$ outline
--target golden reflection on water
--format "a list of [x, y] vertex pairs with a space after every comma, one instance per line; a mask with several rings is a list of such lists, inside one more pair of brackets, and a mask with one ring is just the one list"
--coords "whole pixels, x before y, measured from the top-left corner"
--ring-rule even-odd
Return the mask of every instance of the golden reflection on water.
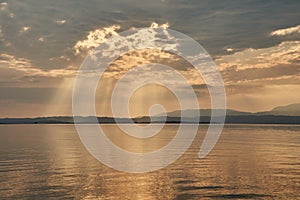
[[[114, 125], [101, 125], [102, 130], [103, 130], [106, 135], [110, 140], [113, 143], [121, 148], [131, 152], [142, 153], [149, 152], [157, 150], [166, 145], [170, 142], [177, 133], [177, 132], [179, 125], [172, 125], [172, 126], [171, 130], [169, 125], [165, 125], [157, 134], [152, 137], [143, 139], [139, 138], [133, 137], [123, 132], [118, 126]], [[132, 125], [124, 125], [129, 127]]]
[[[207, 126], [200, 126], [199, 134], [189, 150], [177, 161], [164, 169], [149, 173], [133, 174], [116, 171], [107, 167], [96, 160], [87, 152], [81, 143], [72, 125], [15, 125], [13, 126], [0, 126], [0, 175], [1, 185], [0, 196], [6, 198], [28, 199], [55, 198], [98, 199], [295, 199], [299, 198], [300, 163], [299, 158], [300, 126], [281, 126], [227, 125], [217, 145], [208, 157], [200, 160], [196, 157]], [[141, 151], [156, 149], [167, 143], [174, 135], [178, 127], [174, 125], [165, 126], [162, 134], [148, 144], [144, 141], [136, 140], [131, 141], [120, 137], [118, 142], [118, 132], [115, 125], [104, 125], [105, 129], [111, 133], [110, 137], [121, 147], [129, 144], [129, 150]]]

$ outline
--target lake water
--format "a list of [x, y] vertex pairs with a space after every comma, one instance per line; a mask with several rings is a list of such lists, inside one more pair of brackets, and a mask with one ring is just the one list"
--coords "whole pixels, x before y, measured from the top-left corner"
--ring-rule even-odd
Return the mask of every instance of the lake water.
[[[189, 149], [182, 157], [166, 168], [151, 173], [133, 174], [120, 172], [105, 166], [91, 156], [83, 146], [77, 134], [73, 125], [0, 125], [0, 198], [31, 199], [51, 198], [56, 199], [286, 199], [291, 200], [300, 199], [300, 126], [266, 125], [226, 125], [218, 143], [210, 154], [204, 159], [197, 158], [200, 145], [207, 128], [207, 125], [200, 125], [196, 140]], [[121, 147], [136, 152], [150, 151], [159, 148], [170, 141], [177, 129], [177, 125], [166, 125], [163, 132], [148, 142], [133, 139], [120, 134], [115, 125], [102, 125], [112, 141]]]

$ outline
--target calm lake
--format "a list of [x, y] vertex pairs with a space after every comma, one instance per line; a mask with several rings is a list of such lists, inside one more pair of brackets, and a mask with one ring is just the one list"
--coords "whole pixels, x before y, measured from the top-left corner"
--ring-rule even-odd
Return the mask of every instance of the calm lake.
[[[198, 159], [198, 152], [208, 125], [199, 126], [198, 135], [191, 147], [186, 151], [182, 157], [164, 169], [148, 173], [134, 174], [117, 171], [102, 164], [89, 154], [82, 144], [73, 125], [0, 125], [0, 199], [43, 199], [47, 198], [60, 199], [286, 199], [291, 200], [300, 199], [300, 126], [296, 125], [226, 125], [217, 144], [211, 153], [204, 159]], [[115, 125], [102, 125], [110, 139], [117, 145], [130, 151], [139, 152], [151, 151], [160, 148], [168, 143], [177, 131], [178, 125], [166, 125], [162, 132], [147, 142], [143, 140], [135, 139], [121, 133]]]

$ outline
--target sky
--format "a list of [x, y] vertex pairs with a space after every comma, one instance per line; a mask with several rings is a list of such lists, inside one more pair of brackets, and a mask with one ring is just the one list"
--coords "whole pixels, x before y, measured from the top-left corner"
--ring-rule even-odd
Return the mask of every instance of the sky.
[[[154, 24], [179, 31], [191, 37], [202, 45], [215, 61], [224, 81], [227, 97], [227, 108], [253, 112], [269, 110], [277, 106], [299, 103], [300, 63], [300, 0], [273, 0], [269, 1], [255, 0], [226, 0], [222, 1], [210, 0], [155, 0], [151, 1], [129, 0], [92, 0], [88, 1], [70, 0], [51, 1], [41, 0], [0, 0], [0, 117], [24, 117], [68, 115], [72, 115], [72, 94], [74, 79], [79, 68], [86, 56], [106, 38], [110, 36], [132, 28], [149, 27]], [[210, 104], [206, 85], [184, 60], [176, 58], [169, 54], [156, 52], [135, 52], [121, 57], [106, 73], [105, 77], [99, 83], [96, 99], [97, 115], [111, 115], [109, 96], [115, 83], [120, 77], [116, 71], [130, 68], [140, 63], [138, 59], [155, 61], [159, 60], [174, 67], [188, 78], [196, 93], [201, 107], [206, 109]], [[142, 88], [134, 94], [130, 108], [133, 115], [142, 115], [147, 114], [149, 106], [157, 101], [166, 106], [167, 111], [177, 109], [178, 104], [171, 92], [164, 88], [152, 85]], [[138, 72], [142, 75], [147, 72]]]

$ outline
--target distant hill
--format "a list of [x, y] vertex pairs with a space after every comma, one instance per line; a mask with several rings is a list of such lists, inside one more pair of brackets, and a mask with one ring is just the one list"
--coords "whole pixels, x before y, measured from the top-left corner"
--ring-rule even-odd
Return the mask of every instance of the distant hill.
[[300, 116], [300, 103], [296, 104], [292, 104], [285, 106], [280, 106], [276, 107], [270, 111], [258, 113], [261, 115], [261, 114], [266, 115], [266, 114], [269, 115], [274, 115], [291, 116]]
[[[259, 112], [253, 112], [255, 113], [250, 112], [236, 111], [238, 110], [228, 109], [226, 111], [226, 115], [229, 116], [261, 116], [265, 115], [280, 116], [300, 116], [300, 103], [296, 104], [291, 104], [286, 106], [282, 106], [276, 107], [273, 109], [269, 111]], [[178, 110], [170, 112], [168, 112], [166, 116], [170, 117], [180, 117], [181, 113], [185, 116], [194, 117], [198, 117], [198, 114], [199, 110], [190, 109], [188, 110], [184, 110], [182, 111]], [[200, 109], [200, 116], [210, 116], [212, 110], [210, 109]], [[158, 116], [165, 116], [164, 114], [158, 114], [160, 115], [155, 115]]]
[[[290, 104], [292, 105], [276, 107], [270, 111], [254, 113], [238, 111], [230, 109], [226, 110], [226, 118], [225, 123], [255, 124], [300, 124], [300, 104]], [[112, 124], [116, 123], [116, 118], [119, 123], [130, 123], [132, 120], [136, 123], [164, 123], [166, 119], [166, 123], [220, 123], [219, 119], [223, 119], [222, 115], [214, 119], [217, 121], [211, 121], [211, 109], [200, 109], [200, 116], [198, 115], [199, 111], [191, 109], [182, 111], [178, 110], [164, 114], [156, 115], [151, 118], [148, 116], [138, 117], [130, 119], [126, 118], [97, 117], [99, 124]], [[49, 117], [27, 118], [4, 118], [0, 119], [0, 124], [73, 124], [74, 120], [72, 116]], [[84, 117], [80, 116], [76, 117], [78, 123], [86, 124], [97, 123], [97, 121], [93, 121], [94, 117]], [[213, 110], [217, 112], [223, 110]], [[181, 116], [185, 116], [182, 119]]]
[[[192, 118], [195, 117], [199, 117], [198, 114], [199, 110], [191, 109], [187, 110], [182, 110], [184, 111], [177, 110], [172, 112], [166, 113], [168, 114], [165, 116], [171, 117], [180, 117], [182, 112], [183, 117], [184, 116], [188, 116]], [[238, 111], [230, 109], [227, 109], [226, 111], [226, 115], [229, 116], [244, 116], [253, 115], [254, 113]], [[200, 116], [211, 116], [211, 109], [200, 109]], [[160, 114], [156, 116], [164, 116], [164, 114]], [[216, 110], [217, 112], [223, 110]]]

